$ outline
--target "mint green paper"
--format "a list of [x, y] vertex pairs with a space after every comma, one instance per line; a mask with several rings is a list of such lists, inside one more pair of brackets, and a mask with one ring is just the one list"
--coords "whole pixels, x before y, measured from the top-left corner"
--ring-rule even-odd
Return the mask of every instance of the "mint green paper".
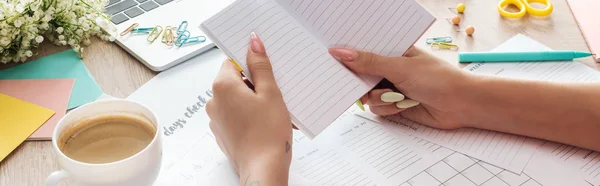
[[[96, 100], [103, 92], [99, 86], [91, 75], [82, 61], [74, 50], [67, 50], [48, 56], [7, 69], [3, 70], [0, 70], [0, 80], [23, 79], [47, 79], [70, 78], [74, 78], [75, 82], [69, 102], [68, 109], [71, 109]], [[40, 92], [40, 94], [44, 94], [44, 92]]]

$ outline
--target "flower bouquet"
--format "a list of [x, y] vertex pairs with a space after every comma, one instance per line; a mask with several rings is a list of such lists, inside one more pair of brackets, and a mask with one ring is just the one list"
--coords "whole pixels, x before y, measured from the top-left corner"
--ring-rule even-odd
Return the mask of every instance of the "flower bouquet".
[[12, 62], [23, 62], [37, 53], [35, 49], [46, 39], [57, 45], [68, 45], [81, 55], [84, 50], [83, 46], [91, 44], [90, 37], [97, 36], [104, 40], [110, 41], [114, 41], [114, 37], [110, 36], [112, 32], [116, 32], [116, 28], [111, 24], [109, 16], [103, 13], [104, 9], [109, 0], [4, 0], [0, 0], [0, 62], [5, 63]]

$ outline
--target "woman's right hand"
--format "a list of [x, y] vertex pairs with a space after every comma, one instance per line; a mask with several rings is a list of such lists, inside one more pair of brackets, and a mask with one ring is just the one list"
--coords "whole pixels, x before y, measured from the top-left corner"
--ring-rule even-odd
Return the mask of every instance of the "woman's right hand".
[[344, 48], [329, 48], [330, 54], [342, 61], [349, 68], [359, 74], [366, 74], [384, 77], [392, 83], [401, 93], [395, 92], [391, 89], [374, 89], [360, 99], [368, 105], [374, 114], [386, 116], [400, 113], [404, 118], [437, 128], [450, 129], [464, 127], [466, 103], [469, 91], [466, 89], [473, 83], [469, 83], [475, 78], [443, 60], [412, 46], [402, 57], [386, 57], [367, 52]]

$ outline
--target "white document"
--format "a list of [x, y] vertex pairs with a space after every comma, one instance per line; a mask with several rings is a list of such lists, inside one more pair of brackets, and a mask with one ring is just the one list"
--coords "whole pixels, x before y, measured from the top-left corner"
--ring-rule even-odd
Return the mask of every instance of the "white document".
[[435, 163], [441, 160], [452, 152], [448, 150], [423, 140], [418, 139], [393, 130], [393, 126], [385, 126], [376, 124], [368, 120], [349, 114], [335, 122], [319, 136], [312, 141], [299, 132], [295, 133], [293, 154], [294, 153], [291, 169], [291, 174], [297, 175], [321, 185], [395, 185], [406, 182]]
[[599, 153], [567, 145], [560, 144], [552, 142], [547, 142], [538, 149], [525, 169], [524, 172], [538, 179], [543, 184], [549, 186], [560, 186], [569, 185], [578, 186], [599, 185], [595, 177], [599, 167], [598, 158]]
[[203, 31], [230, 57], [239, 64], [251, 79], [246, 63], [246, 56], [249, 45], [250, 33], [255, 32], [260, 36], [266, 47], [266, 51], [270, 58], [277, 83], [282, 92], [283, 97], [295, 125], [310, 138], [313, 138], [328, 126], [358, 99], [378, 83], [382, 78], [356, 75], [328, 53], [328, 46], [346, 46], [374, 52], [382, 55], [401, 56], [436, 19], [414, 0], [253, 0], [238, 0], [202, 24]]

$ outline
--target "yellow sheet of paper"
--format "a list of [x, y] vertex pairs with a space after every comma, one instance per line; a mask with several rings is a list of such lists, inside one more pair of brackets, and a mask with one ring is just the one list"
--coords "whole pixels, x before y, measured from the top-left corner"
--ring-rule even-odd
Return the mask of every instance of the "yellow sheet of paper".
[[52, 110], [30, 103], [0, 93], [0, 162], [7, 156], [52, 116], [55, 112]]

